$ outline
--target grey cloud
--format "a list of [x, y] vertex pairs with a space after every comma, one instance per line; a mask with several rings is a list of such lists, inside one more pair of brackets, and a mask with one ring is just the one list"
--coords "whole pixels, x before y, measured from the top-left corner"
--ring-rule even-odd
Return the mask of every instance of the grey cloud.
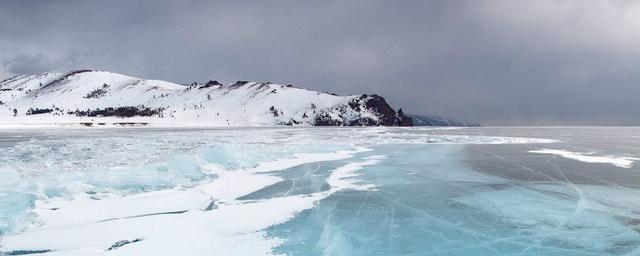
[[57, 68], [64, 67], [72, 67], [82, 65], [87, 54], [73, 52], [61, 59], [52, 59], [42, 53], [32, 53], [28, 54], [24, 53], [20, 53], [16, 55], [4, 57], [1, 62], [2, 70], [10, 74], [37, 74], [50, 71]]
[[5, 70], [11, 73], [20, 74], [32, 74], [46, 72], [51, 66], [45, 56], [41, 54], [31, 55], [21, 54], [10, 59], [3, 60], [2, 64]]
[[309, 88], [336, 92], [341, 94], [380, 93], [396, 106], [413, 113], [433, 113], [478, 121], [485, 124], [527, 125], [532, 124], [640, 124], [640, 72], [636, 72], [640, 62], [640, 5], [638, 1], [595, 0], [588, 3], [579, 0], [481, 1], [220, 1], [10, 1], [0, 2], [0, 61], [11, 73], [30, 73], [44, 71], [60, 71], [76, 68], [96, 68], [143, 77], [162, 79], [183, 83], [216, 79], [225, 81], [254, 80], [298, 84]]

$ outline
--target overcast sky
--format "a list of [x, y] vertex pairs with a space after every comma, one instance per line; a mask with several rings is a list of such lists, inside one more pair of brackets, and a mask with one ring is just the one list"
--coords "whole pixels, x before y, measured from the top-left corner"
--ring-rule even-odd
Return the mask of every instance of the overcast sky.
[[101, 69], [146, 78], [161, 79], [181, 83], [214, 79], [226, 82], [240, 80], [269, 81], [344, 94], [376, 93], [382, 95], [395, 107], [401, 107], [408, 113], [441, 115], [477, 121], [486, 125], [520, 125], [579, 124], [640, 125], [640, 0], [535, 0], [375, 1], [130, 1], [44, 1], [2, 0], [0, 4], [0, 77], [84, 68]]

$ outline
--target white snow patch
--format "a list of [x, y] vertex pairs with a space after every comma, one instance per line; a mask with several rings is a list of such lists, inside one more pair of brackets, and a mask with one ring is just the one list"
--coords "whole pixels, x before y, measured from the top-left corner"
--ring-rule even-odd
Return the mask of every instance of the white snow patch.
[[600, 163], [611, 164], [618, 167], [625, 168], [630, 168], [633, 166], [634, 162], [640, 160], [640, 158], [621, 156], [613, 156], [609, 155], [603, 156], [596, 156], [591, 153], [587, 153], [573, 152], [564, 150], [552, 149], [542, 149], [536, 150], [529, 151], [530, 153], [547, 154], [558, 155], [562, 157], [579, 161], [589, 163]]
[[[349, 158], [355, 154], [369, 149], [360, 148], [354, 151], [341, 151], [333, 153], [299, 154], [293, 158], [268, 162], [251, 169], [230, 171], [214, 166], [207, 166], [220, 177], [211, 182], [191, 188], [158, 191], [128, 196], [116, 196], [99, 200], [81, 198], [69, 201], [61, 200], [37, 203], [38, 225], [33, 225], [21, 234], [4, 237], [0, 242], [0, 248], [5, 251], [20, 250], [51, 250], [50, 255], [210, 255], [211, 251], [222, 255], [272, 255], [271, 250], [280, 243], [276, 238], [267, 238], [263, 230], [293, 218], [297, 213], [313, 207], [318, 201], [344, 189], [367, 189], [367, 186], [354, 184], [355, 171], [378, 162], [384, 157], [380, 156], [370, 157], [362, 161], [349, 163], [334, 170], [328, 179], [331, 189], [323, 192], [253, 201], [243, 201], [235, 199], [280, 181], [279, 177], [271, 176], [272, 172], [308, 163]], [[113, 250], [107, 250], [119, 241], [137, 241]]]
[[332, 174], [328, 179], [328, 183], [332, 188], [337, 190], [342, 189], [365, 190], [373, 188], [373, 185], [361, 185], [354, 183], [354, 178], [357, 174], [354, 172], [361, 169], [365, 166], [370, 165], [377, 164], [380, 160], [384, 159], [384, 156], [378, 155], [374, 156], [368, 157], [366, 161], [350, 163], [334, 170]]

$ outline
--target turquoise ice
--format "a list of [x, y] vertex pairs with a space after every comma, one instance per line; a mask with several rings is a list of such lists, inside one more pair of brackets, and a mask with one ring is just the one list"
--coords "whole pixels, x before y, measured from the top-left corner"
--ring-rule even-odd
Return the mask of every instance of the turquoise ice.
[[[203, 252], [214, 242], [196, 237], [239, 236], [257, 246], [242, 247], [244, 253], [286, 255], [640, 255], [640, 171], [635, 164], [620, 166], [603, 161], [596, 163], [550, 154], [531, 153], [542, 148], [579, 152], [593, 152], [594, 156], [637, 158], [638, 138], [627, 135], [637, 130], [608, 128], [604, 130], [571, 128], [506, 130], [486, 128], [449, 130], [416, 128], [317, 129], [245, 129], [189, 130], [55, 130], [23, 132], [2, 132], [0, 166], [0, 252], [41, 251], [48, 250], [64, 255], [66, 246], [38, 239], [37, 246], [29, 246], [27, 239], [45, 237], [51, 230], [75, 236], [79, 227], [95, 228], [95, 232], [109, 234], [110, 230], [99, 230], [113, 225], [126, 228], [115, 239], [89, 241], [104, 245], [96, 254], [118, 244], [109, 254], [117, 255], [144, 252], [156, 255], [170, 254], [171, 250], [163, 250], [164, 238], [170, 239], [172, 248], [190, 245], [194, 251]], [[172, 220], [151, 230], [146, 221], [153, 218]], [[84, 204], [112, 210], [115, 217], [103, 212], [92, 213]], [[97, 216], [56, 216], [56, 211], [74, 214], [71, 209]], [[220, 180], [233, 182], [221, 190], [206, 188]], [[242, 187], [255, 181], [266, 185], [245, 192]], [[343, 151], [341, 156], [318, 160], [313, 157], [318, 153], [331, 155]], [[49, 202], [69, 209], [38, 209]], [[266, 219], [257, 226], [254, 219], [237, 219], [235, 215]], [[282, 210], [279, 217], [270, 222], [268, 212]], [[226, 211], [234, 214], [216, 220], [215, 215]], [[184, 232], [191, 236], [171, 236], [171, 232]], [[336, 176], [347, 185], [336, 187]], [[146, 206], [168, 210], [145, 211]], [[83, 244], [70, 241], [69, 248]], [[246, 173], [236, 178], [224, 175]], [[245, 205], [252, 212], [241, 212]], [[66, 223], [47, 223], [57, 219]]]

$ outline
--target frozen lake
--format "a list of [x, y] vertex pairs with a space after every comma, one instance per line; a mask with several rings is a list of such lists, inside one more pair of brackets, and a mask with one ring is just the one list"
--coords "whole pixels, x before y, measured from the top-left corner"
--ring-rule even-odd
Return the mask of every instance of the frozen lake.
[[246, 128], [224, 129], [154, 129], [0, 130], [0, 255], [329, 255], [640, 255], [640, 128], [556, 127], [552, 128], [474, 128], [452, 129], [422, 128]]

